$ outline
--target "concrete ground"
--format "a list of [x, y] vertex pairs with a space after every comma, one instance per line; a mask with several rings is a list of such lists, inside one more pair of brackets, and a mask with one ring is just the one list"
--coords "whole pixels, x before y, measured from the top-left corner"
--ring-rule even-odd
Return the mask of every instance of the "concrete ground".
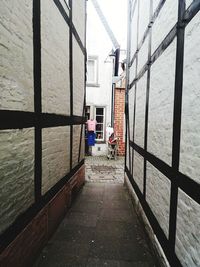
[[[86, 158], [87, 181], [84, 187], [73, 204], [70, 210], [54, 235], [42, 252], [34, 266], [39, 267], [101, 267], [105, 266], [112, 267], [151, 267], [156, 266], [155, 261], [147, 242], [142, 226], [138, 220], [133, 208], [132, 203], [128, 194], [122, 183], [123, 173], [121, 168], [121, 164], [113, 161], [108, 163], [102, 157], [100, 160], [97, 158]], [[112, 173], [109, 167], [107, 172], [100, 167], [96, 166], [108, 166], [115, 168]], [[118, 170], [122, 171], [122, 177], [118, 178]], [[105, 177], [111, 177], [108, 179]]]

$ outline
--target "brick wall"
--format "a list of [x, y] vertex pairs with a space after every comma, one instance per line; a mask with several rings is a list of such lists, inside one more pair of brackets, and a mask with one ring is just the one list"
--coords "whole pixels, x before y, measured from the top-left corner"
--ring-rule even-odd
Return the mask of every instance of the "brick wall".
[[122, 156], [125, 154], [125, 150], [124, 133], [125, 129], [124, 128], [124, 118], [125, 100], [125, 88], [117, 88], [116, 86], [115, 91], [115, 98], [114, 117], [114, 130], [116, 135], [119, 139], [119, 148], [118, 153], [121, 157]]

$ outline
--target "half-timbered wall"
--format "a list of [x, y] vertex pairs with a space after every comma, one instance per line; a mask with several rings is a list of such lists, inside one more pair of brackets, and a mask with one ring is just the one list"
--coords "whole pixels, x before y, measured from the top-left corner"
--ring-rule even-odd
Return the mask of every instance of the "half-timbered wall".
[[200, 160], [200, 87], [200, 63], [199, 58], [200, 36], [200, 1], [170, 0], [131, 0], [129, 4], [128, 34], [129, 38], [128, 49], [128, 62], [126, 104], [126, 120], [127, 124], [126, 145], [126, 174], [140, 202], [144, 212], [171, 266], [186, 266], [191, 267], [200, 266], [200, 241], [199, 237], [200, 229], [200, 174], [199, 170]]
[[83, 136], [84, 118], [83, 114], [85, 98], [85, 61], [86, 57], [85, 42], [85, 28], [86, 0], [75, 1], [55, 0], [7, 0], [0, 0], [0, 7], [0, 126], [0, 250], [4, 249], [26, 226], [34, 217], [56, 194], [62, 187], [84, 163], [84, 151]]

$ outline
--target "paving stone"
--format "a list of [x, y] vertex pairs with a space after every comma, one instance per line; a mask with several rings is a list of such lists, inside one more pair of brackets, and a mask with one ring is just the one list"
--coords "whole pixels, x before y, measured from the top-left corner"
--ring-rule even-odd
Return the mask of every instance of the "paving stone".
[[74, 203], [74, 204], [71, 209], [71, 211], [77, 211], [86, 213], [91, 214], [100, 214], [100, 213], [102, 209], [103, 202], [101, 203], [102, 202], [86, 201], [84, 203], [82, 202], [78, 202]]
[[103, 266], [112, 267], [119, 267], [119, 262], [114, 260], [107, 260], [101, 259], [89, 258], [88, 262], [87, 263], [86, 267], [105, 267]]
[[137, 224], [131, 224], [126, 222], [106, 221], [98, 221], [96, 228], [95, 235], [95, 239], [110, 237], [113, 238], [120, 238], [126, 240], [131, 240], [135, 241], [142, 240], [143, 238], [142, 234], [139, 230]]
[[104, 187], [98, 187], [100, 186], [96, 187], [87, 187], [83, 188], [82, 193], [82, 195], [87, 194], [95, 194], [93, 193], [100, 195], [104, 193]]
[[87, 227], [79, 225], [67, 225], [64, 223], [62, 223], [59, 228], [55, 234], [52, 239], [53, 242], [62, 241], [67, 241], [73, 243], [73, 244], [76, 243], [80, 244], [87, 245], [91, 244], [94, 239], [95, 233], [95, 228], [93, 227]]
[[104, 209], [101, 211], [99, 219], [101, 220], [110, 221], [115, 221], [124, 222], [133, 223], [135, 219], [137, 219], [136, 215], [133, 214], [128, 210], [115, 209], [111, 210], [108, 208], [109, 209]]
[[43, 250], [40, 256], [37, 260], [34, 266], [35, 267], [58, 267], [79, 266], [81, 267], [86, 265], [90, 247], [90, 245], [75, 243], [74, 243], [63, 241], [57, 242], [59, 241], [55, 241], [53, 242], [49, 242], [45, 248]]
[[86, 157], [85, 161], [86, 167], [86, 180], [92, 182], [90, 181], [97, 182], [95, 181], [110, 183], [123, 183], [124, 171], [124, 157], [120, 157], [115, 161], [110, 161], [106, 158], [108, 157], [104, 157], [100, 156], [102, 157]]
[[102, 203], [104, 198], [104, 196], [103, 195], [93, 194], [89, 195], [85, 194], [86, 195], [80, 195], [80, 196], [76, 201], [75, 203], [83, 203], [84, 206], [84, 203], [90, 201], [88, 202], [93, 202]]
[[141, 262], [125, 261], [110, 260], [106, 259], [90, 258], [89, 257], [88, 263], [87, 261], [86, 267], [153, 267], [152, 263], [145, 262]]
[[151, 257], [148, 251], [146, 251], [142, 245], [139, 245], [136, 241], [136, 245], [133, 241], [126, 241], [125, 239], [113, 238], [110, 237], [108, 238], [101, 237], [101, 238], [95, 240], [92, 244], [90, 249], [89, 256], [93, 258], [102, 258], [118, 260], [131, 261], [147, 261], [151, 260]]
[[63, 224], [68, 225], [77, 225], [89, 227], [95, 227], [97, 223], [98, 217], [98, 215], [94, 214], [92, 214], [88, 215], [88, 213], [78, 212], [70, 212], [66, 217], [63, 222]]
[[121, 200], [117, 200], [115, 199], [111, 201], [105, 200], [105, 197], [104, 199], [104, 203], [103, 208], [106, 209], [117, 209], [126, 210], [130, 210], [131, 207], [132, 209], [132, 205], [131, 201], [129, 201], [125, 199]]

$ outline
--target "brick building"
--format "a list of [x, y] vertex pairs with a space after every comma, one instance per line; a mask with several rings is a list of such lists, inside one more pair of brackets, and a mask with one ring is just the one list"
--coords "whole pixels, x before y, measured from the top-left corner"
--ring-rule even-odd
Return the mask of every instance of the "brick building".
[[118, 139], [118, 155], [123, 156], [125, 155], [125, 79], [122, 75], [122, 77], [119, 82], [115, 85], [115, 89], [114, 106], [114, 131]]

